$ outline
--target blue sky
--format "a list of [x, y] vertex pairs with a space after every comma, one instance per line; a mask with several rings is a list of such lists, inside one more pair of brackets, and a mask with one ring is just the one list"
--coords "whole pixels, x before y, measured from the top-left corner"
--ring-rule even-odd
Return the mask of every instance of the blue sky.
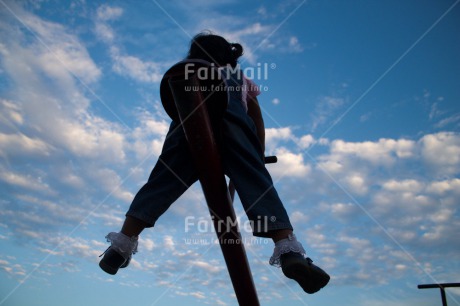
[[[131, 266], [112, 277], [98, 269], [98, 256], [108, 247], [103, 236], [120, 228], [125, 212], [138, 189], [142, 186], [156, 161], [170, 121], [160, 105], [159, 85], [163, 72], [186, 55], [190, 38], [202, 30], [211, 30], [243, 45], [246, 51], [240, 63], [245, 70], [266, 67], [267, 78], [253, 79], [262, 88], [261, 103], [266, 124], [267, 154], [277, 154], [279, 163], [268, 166], [300, 239], [312, 259], [331, 274], [331, 284], [316, 295], [308, 295], [267, 262], [273, 249], [272, 241], [252, 238], [250, 232], [242, 231], [261, 305], [358, 305], [385, 306], [441, 304], [438, 290], [417, 290], [418, 283], [459, 282], [460, 118], [460, 0], [363, 1], [290, 1], [161, 1], [0, 1], [0, 240], [0, 305], [236, 305], [219, 246], [214, 244], [205, 202], [199, 184], [194, 185], [159, 221], [155, 228], [144, 232]], [[460, 305], [460, 290], [448, 289], [448, 305]], [[234, 204], [243, 224], [246, 220], [238, 198]], [[185, 219], [196, 221], [187, 228]]]

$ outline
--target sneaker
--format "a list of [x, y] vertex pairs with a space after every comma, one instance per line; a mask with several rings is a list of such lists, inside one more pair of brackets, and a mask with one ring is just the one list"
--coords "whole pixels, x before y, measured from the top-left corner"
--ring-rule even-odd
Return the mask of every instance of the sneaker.
[[114, 275], [117, 273], [119, 268], [124, 268], [128, 266], [131, 258], [126, 259], [120, 254], [111, 247], [110, 247], [99, 257], [104, 256], [99, 263], [100, 268], [104, 271], [109, 274]]
[[280, 261], [282, 270], [285, 276], [298, 282], [304, 291], [310, 294], [312, 294], [318, 291], [322, 288], [326, 286], [330, 279], [330, 277], [327, 273], [317, 266], [312, 263], [313, 262], [310, 258], [306, 258], [302, 255], [298, 253], [290, 252], [281, 255]]

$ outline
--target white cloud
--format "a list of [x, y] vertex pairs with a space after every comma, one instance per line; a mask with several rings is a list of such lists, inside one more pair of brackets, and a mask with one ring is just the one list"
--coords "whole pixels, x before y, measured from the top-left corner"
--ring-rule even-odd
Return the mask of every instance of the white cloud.
[[167, 250], [173, 252], [174, 252], [175, 248], [175, 245], [173, 236], [167, 235], [163, 237], [163, 247]]
[[257, 13], [264, 17], [267, 16], [267, 11], [266, 7], [262, 6], [257, 10]]
[[108, 22], [109, 21], [118, 19], [123, 13], [123, 9], [116, 7], [112, 7], [105, 4], [98, 8], [95, 23], [95, 33], [101, 40], [107, 44], [109, 50], [109, 54], [112, 61], [112, 70], [116, 73], [139, 82], [152, 83], [157, 83], [161, 81], [162, 75], [163, 64], [151, 61], [146, 61], [133, 55], [126, 54], [120, 50], [116, 41], [116, 32]]
[[[392, 255], [381, 259], [386, 265], [404, 267], [395, 271], [392, 277], [400, 277], [404, 273], [418, 269], [406, 254], [418, 254], [424, 258], [439, 256], [432, 253], [434, 248], [454, 254], [455, 244], [452, 232], [460, 230], [460, 224], [456, 220], [458, 213], [455, 208], [459, 198], [459, 181], [452, 172], [439, 180], [436, 174], [437, 170], [422, 164], [427, 161], [423, 156], [423, 139], [434, 139], [443, 143], [445, 148], [451, 148], [441, 164], [449, 166], [454, 164], [448, 161], [454, 158], [449, 154], [456, 154], [455, 137], [452, 133], [444, 138], [437, 134], [424, 135], [419, 141], [404, 139], [381, 139], [377, 141], [359, 142], [348, 142], [341, 140], [328, 140], [322, 142], [327, 152], [315, 157], [319, 162], [318, 167], [313, 168], [305, 180], [299, 181], [299, 185], [288, 190], [296, 195], [295, 199], [289, 198], [287, 203], [320, 202], [319, 207], [307, 210], [311, 219], [307, 224], [296, 223], [296, 231], [302, 230], [309, 234], [308, 244], [326, 257], [340, 249], [347, 249], [346, 257], [352, 258], [359, 266], [356, 270], [359, 276], [351, 278], [352, 273], [343, 272], [347, 279], [337, 278], [335, 283], [350, 283], [363, 284], [370, 275], [367, 271], [375, 271], [371, 274], [379, 273], [379, 267], [373, 267], [372, 261], [381, 253], [380, 239], [388, 239], [388, 235], [400, 244], [386, 246]], [[323, 227], [317, 231], [310, 223], [330, 222], [325, 215], [341, 221], [346, 226], [336, 241], [330, 239], [337, 233]], [[394, 255], [401, 245], [405, 248], [403, 259]], [[389, 280], [385, 277], [379, 277], [376, 283], [384, 283]], [[333, 203], [326, 203], [323, 199], [326, 192]], [[343, 187], [348, 194], [340, 193]], [[337, 264], [327, 259], [327, 264]], [[354, 253], [353, 250], [361, 250], [360, 254]], [[326, 171], [328, 175], [323, 175], [321, 171]], [[363, 233], [362, 228], [369, 229]], [[434, 148], [440, 145], [435, 142]], [[296, 209], [305, 206], [297, 205]], [[426, 252], [431, 252], [429, 257]], [[340, 184], [339, 189], [336, 182]]]
[[[83, 258], [91, 261], [92, 263], [98, 257], [105, 246], [100, 243], [101, 242], [88, 240], [84, 238], [67, 236], [65, 237], [60, 236], [58, 237], [48, 237], [46, 244], [42, 243], [43, 247], [37, 247], [41, 252], [55, 256], [69, 256], [79, 258]], [[78, 266], [67, 272], [75, 272], [79, 270]], [[62, 266], [68, 264], [70, 261], [65, 261], [58, 264]], [[46, 247], [51, 246], [55, 248]], [[64, 267], [67, 270], [65, 266]]]
[[279, 128], [269, 128], [265, 130], [266, 134], [267, 141], [270, 141], [278, 139], [284, 140], [288, 140], [289, 139], [293, 136], [292, 133], [291, 129], [288, 127], [283, 127]]
[[24, 122], [24, 118], [22, 113], [21, 112], [21, 108], [12, 101], [7, 100], [3, 99], [0, 98], [0, 104], [2, 115], [0, 123], [7, 124], [10, 126], [14, 126], [15, 124], [22, 125]]
[[276, 155], [278, 158], [278, 162], [270, 167], [270, 171], [273, 176], [280, 177], [285, 177], [283, 176], [292, 177], [304, 177], [309, 174], [311, 170], [311, 166], [305, 163], [302, 155], [293, 153], [284, 148], [281, 148], [275, 151]]
[[292, 52], [298, 53], [303, 51], [303, 49], [299, 42], [298, 38], [294, 36], [291, 36], [289, 39], [289, 50]]
[[113, 158], [123, 161], [124, 155], [124, 138], [117, 125], [90, 114], [88, 110], [91, 102], [83, 93], [79, 85], [86, 82], [94, 82], [100, 77], [100, 71], [90, 57], [86, 49], [71, 32], [60, 25], [42, 20], [28, 14], [23, 14], [30, 27], [38, 33], [46, 46], [35, 40], [26, 41], [20, 32], [18, 36], [5, 36], [5, 41], [10, 42], [2, 47], [2, 52], [9, 54], [2, 63], [5, 74], [10, 77], [18, 90], [12, 90], [11, 95], [15, 97], [14, 102], [2, 103], [2, 107], [8, 109], [10, 115], [9, 124], [27, 124], [28, 134], [2, 135], [2, 142], [18, 146], [31, 154], [40, 151], [45, 156], [52, 150], [67, 150], [78, 156]]
[[137, 57], [129, 55], [120, 54], [120, 52], [117, 48], [113, 47], [111, 49], [111, 55], [113, 62], [113, 70], [117, 73], [131, 78], [137, 81], [149, 83], [157, 83], [161, 81], [162, 77], [162, 70], [163, 66], [158, 63], [150, 61], [144, 61]]
[[13, 263], [7, 260], [0, 259], [0, 269], [4, 271], [10, 275], [18, 278], [22, 278], [26, 275], [26, 271], [27, 271], [22, 265], [17, 263]]
[[133, 198], [133, 194], [128, 191], [123, 189], [123, 180], [117, 172], [111, 169], [107, 168], [100, 168], [98, 169], [93, 169], [88, 176], [93, 182], [98, 183], [99, 190], [110, 194], [124, 202], [129, 203]]
[[103, 121], [98, 118], [88, 118], [89, 120], [83, 123], [79, 122], [59, 122], [61, 129], [58, 136], [68, 150], [77, 156], [95, 158], [106, 158], [114, 160], [123, 161], [125, 157], [125, 153], [124, 149], [125, 143], [125, 137], [121, 132], [114, 130], [116, 127], [109, 123]]
[[123, 9], [119, 7], [112, 7], [106, 4], [104, 4], [97, 9], [97, 18], [102, 21], [116, 20], [117, 19], [123, 14]]
[[132, 132], [133, 148], [138, 158], [142, 160], [152, 154], [156, 157], [160, 155], [163, 145], [164, 139], [169, 129], [169, 123], [163, 119], [162, 119], [160, 115], [156, 113], [152, 113], [148, 111], [142, 111], [137, 115], [138, 125]]
[[357, 205], [352, 203], [335, 203], [331, 205], [330, 204], [329, 208], [333, 214], [340, 218], [348, 218], [353, 217], [353, 215], [358, 209]]
[[32, 155], [49, 156], [52, 150], [51, 146], [42, 140], [36, 138], [34, 139], [27, 136], [21, 133], [15, 134], [6, 134], [0, 133], [0, 156], [6, 157], [7, 156], [11, 156], [26, 155], [30, 156]]
[[235, 32], [229, 36], [229, 40], [233, 37], [239, 37], [253, 35], [258, 34], [265, 33], [270, 30], [271, 26], [265, 26], [258, 22], [251, 24], [244, 28]]
[[189, 293], [189, 295], [195, 297], [199, 299], [205, 299], [206, 297], [205, 293], [200, 291], [196, 291], [198, 292], [193, 292]]
[[460, 179], [456, 178], [452, 178], [454, 179], [440, 181], [432, 182], [427, 188], [428, 192], [430, 192], [438, 195], [442, 195], [446, 193], [451, 191], [455, 192], [460, 193]]
[[[168, 127], [167, 120], [155, 113], [134, 114], [134, 127], [126, 129], [91, 112], [92, 99], [65, 67], [76, 68], [75, 75], [87, 83], [96, 86], [102, 75], [83, 45], [68, 29], [44, 22], [55, 32], [40, 29], [42, 37], [54, 48], [65, 66], [61, 71], [57, 63], [41, 63], [53, 59], [45, 48], [26, 35], [10, 35], [0, 47], [2, 77], [8, 77], [12, 87], [7, 99], [1, 99], [0, 144], [5, 163], [12, 161], [11, 167], [2, 167], [0, 177], [6, 188], [14, 187], [22, 191], [21, 195], [9, 193], [1, 201], [1, 238], [30, 240], [42, 254], [53, 256], [53, 260], [82, 258], [94, 264], [106, 245], [93, 239], [95, 224], [118, 229], [124, 220], [123, 214], [133, 194], [145, 179], [151, 166], [135, 168], [139, 161], [151, 153], [158, 154]], [[396, 139], [356, 142], [337, 139], [316, 139], [311, 135], [295, 136], [293, 127], [267, 129], [267, 143], [271, 151], [278, 154], [280, 164], [268, 166], [277, 175], [280, 195], [286, 196], [286, 206], [298, 233], [317, 264], [333, 268], [334, 286], [349, 285], [366, 286], [371, 278], [374, 285], [392, 281], [415, 271], [414, 264], [358, 206], [323, 172], [307, 163], [301, 151], [317, 143], [323, 146], [317, 156], [321, 166], [355, 198], [409, 253], [414, 254], [428, 272], [437, 272], [443, 267], [434, 263], [447, 254], [458, 255], [457, 233], [460, 229], [457, 206], [460, 195], [458, 133], [445, 132], [423, 136], [421, 140]], [[140, 252], [130, 267], [154, 277], [162, 284], [186, 296], [213, 298], [204, 293], [210, 288], [231, 294], [222, 260], [207, 260], [215, 254], [204, 254], [203, 246], [184, 245], [173, 227], [165, 228], [174, 222], [177, 215], [186, 215], [192, 209], [203, 209], [199, 214], [207, 215], [201, 192], [186, 195], [170, 212], [155, 228], [156, 241], [142, 233]], [[108, 47], [119, 47], [114, 66], [119, 65], [120, 74], [139, 82], [155, 82], [156, 64], [122, 52], [114, 30], [107, 21], [119, 18], [122, 12], [108, 10], [100, 13], [101, 35], [106, 35]], [[31, 269], [17, 264], [13, 259], [0, 257], [0, 265], [6, 273], [22, 275]], [[58, 233], [82, 221], [81, 237], [68, 239], [56, 249], [62, 238]], [[256, 275], [268, 285], [278, 284], [264, 263], [250, 265], [260, 268]], [[327, 107], [318, 110], [327, 120], [345, 103], [326, 99]], [[267, 30], [261, 25], [242, 27], [241, 37], [259, 37]], [[75, 272], [83, 265], [72, 263], [59, 265], [64, 271]], [[20, 153], [28, 158], [27, 168], [13, 159]], [[284, 296], [264, 288], [271, 300]], [[270, 254], [271, 246], [261, 246], [258, 254]], [[126, 169], [132, 169], [136, 182], [129, 182]], [[50, 41], [59, 38], [58, 31], [65, 32], [64, 43]], [[51, 266], [44, 265], [39, 272], [52, 273]], [[95, 206], [100, 204], [89, 220], [83, 220]], [[109, 192], [114, 192], [105, 204], [101, 202]], [[172, 284], [179, 272], [182, 277], [179, 283]], [[31, 158], [39, 156], [44, 162], [36, 163]], [[183, 267], [192, 267], [191, 273], [184, 273]], [[75, 67], [81, 58], [83, 67]], [[129, 71], [131, 65], [140, 71]], [[154, 250], [156, 255], [151, 257], [149, 250]], [[58, 190], [58, 195], [49, 191]], [[260, 246], [251, 246], [252, 251]]]
[[435, 127], [440, 129], [443, 128], [444, 128], [450, 125], [454, 125], [457, 129], [460, 124], [460, 114], [457, 113], [441, 120], [437, 123], [436, 123]]
[[415, 213], [419, 213], [425, 208], [432, 206], [432, 199], [424, 193], [424, 184], [412, 179], [397, 181], [392, 179], [382, 183], [381, 189], [374, 194], [374, 200], [377, 205], [375, 210], [383, 213], [390, 214], [398, 209], [401, 211]]
[[312, 131], [316, 130], [319, 126], [325, 124], [337, 111], [339, 109], [345, 104], [346, 100], [342, 98], [335, 97], [329, 96], [324, 96], [319, 98], [319, 100], [316, 104], [314, 111], [310, 115], [312, 123]]
[[98, 37], [98, 38], [107, 43], [111, 43], [113, 42], [115, 38], [115, 34], [113, 29], [108, 25], [104, 23], [98, 22], [95, 26], [95, 32]]
[[368, 191], [368, 186], [366, 181], [366, 177], [364, 177], [360, 174], [356, 173], [354, 174], [348, 175], [344, 177], [343, 181], [345, 185], [352, 193], [362, 195], [366, 194]]
[[434, 223], [443, 223], [445, 224], [451, 220], [455, 213], [455, 211], [454, 209], [446, 208], [442, 208], [438, 210], [434, 213], [434, 214], [429, 217]]
[[320, 161], [318, 164], [318, 168], [331, 174], [337, 174], [344, 171], [346, 168], [340, 161], [332, 160], [326, 159], [328, 158], [323, 158], [323, 161]]
[[95, 25], [94, 31], [95, 31], [97, 37], [106, 43], [113, 43], [115, 39], [115, 32], [112, 28], [107, 22], [117, 19], [123, 15], [123, 9], [118, 7], [112, 7], [106, 4], [100, 6], [97, 10]]
[[393, 179], [383, 183], [383, 189], [387, 190], [391, 192], [410, 192], [417, 193], [421, 191], [424, 186], [423, 185], [423, 184], [413, 179], [409, 179], [401, 181], [398, 181]]
[[310, 218], [309, 217], [309, 216], [300, 211], [295, 211], [290, 214], [290, 218], [291, 222], [295, 224], [304, 222], [308, 222]]
[[352, 252], [353, 254], [357, 254], [361, 252], [363, 250], [370, 247], [371, 246], [371, 242], [369, 240], [356, 237], [343, 236], [339, 238], [340, 241], [348, 243], [350, 246], [347, 250], [347, 252]]
[[[91, 83], [98, 80], [101, 74], [99, 69], [90, 58], [87, 51], [78, 38], [61, 25], [41, 19], [31, 14], [20, 12], [21, 19], [40, 40], [33, 44], [33, 48], [15, 50], [20, 52], [23, 56], [32, 56], [37, 57], [34, 64], [47, 73], [49, 77], [53, 77], [57, 81], [68, 82], [72, 76], [68, 74], [69, 72], [86, 83]], [[10, 52], [10, 55], [16, 55], [20, 56], [21, 54], [15, 54]]]
[[207, 272], [212, 273], [218, 273], [224, 269], [223, 267], [217, 265], [202, 261], [193, 261], [190, 263], [194, 266], [204, 270]]
[[20, 173], [11, 172], [4, 169], [0, 168], [1, 172], [0, 173], [0, 178], [3, 182], [16, 187], [21, 187], [21, 189], [31, 190], [44, 192], [51, 193], [55, 193], [51, 190], [50, 186], [43, 182], [41, 177], [34, 177], [30, 175], [24, 175]]
[[140, 241], [139, 244], [140, 244], [143, 249], [144, 247], [147, 251], [151, 251], [155, 248], [155, 244], [153, 240], [151, 239], [140, 237]]
[[449, 232], [447, 225], [437, 225], [427, 229], [425, 233], [423, 233], [422, 237], [422, 241], [426, 243], [427, 245], [431, 245], [435, 244], [441, 240], [447, 235], [449, 235], [450, 230]]
[[279, 128], [269, 128], [265, 129], [265, 141], [266, 151], [271, 154], [271, 152], [274, 152], [279, 145], [283, 142], [294, 139], [294, 137], [291, 128], [287, 127], [283, 127]]
[[[45, 52], [38, 55], [39, 57], [37, 63], [39, 63], [42, 69], [50, 76], [61, 82], [70, 82], [72, 77], [75, 76], [80, 79], [85, 83], [91, 83], [97, 81], [99, 78], [101, 73], [99, 69], [90, 58], [84, 46], [77, 40], [73, 41], [71, 40], [67, 42], [60, 42], [53, 45], [48, 45], [46, 49], [50, 49], [51, 53]], [[64, 35], [64, 30], [61, 35], [72, 37], [68, 35]]]
[[375, 165], [381, 164], [382, 165], [390, 165], [394, 163], [397, 157], [402, 158], [407, 158], [412, 156], [415, 145], [412, 141], [403, 139], [399, 140], [387, 139], [381, 139], [377, 142], [366, 141], [364, 142], [346, 142], [342, 140], [334, 140], [331, 144], [331, 152], [333, 155], [337, 155], [337, 159], [340, 160], [340, 156], [356, 157], [364, 160], [370, 162]]
[[[1, 114], [0, 119], [0, 155], [5, 162], [22, 161], [2, 168], [0, 180], [9, 191], [2, 203], [2, 218], [6, 217], [8, 228], [14, 235], [46, 240], [41, 236], [44, 232], [55, 230], [70, 220], [69, 224], [77, 224], [86, 218], [89, 212], [104, 201], [129, 203], [134, 195], [123, 185], [129, 176], [126, 157], [132, 155], [133, 150], [130, 144], [134, 140], [133, 132], [122, 127], [122, 123], [112, 122], [92, 113], [91, 98], [103, 103], [89, 87], [99, 80], [101, 72], [90, 56], [86, 48], [71, 30], [58, 24], [40, 19], [28, 13], [17, 11], [40, 38], [39, 42], [23, 28], [15, 28], [13, 24], [1, 18], [2, 34], [0, 66], [2, 78], [9, 81], [2, 94], [9, 97], [0, 99]], [[103, 221], [107, 225], [121, 225], [122, 218], [119, 207], [107, 209], [112, 215], [95, 212], [94, 217]], [[153, 119], [144, 126], [151, 129], [150, 140], [161, 139], [160, 133], [165, 131], [165, 122], [158, 120], [158, 125]], [[13, 202], [19, 208], [37, 213], [27, 214], [14, 212]], [[138, 161], [134, 158], [128, 162], [137, 166]], [[15, 194], [11, 190], [22, 190]]]
[[431, 166], [433, 170], [437, 172], [440, 175], [449, 175], [457, 173], [460, 171], [460, 137], [458, 133], [450, 132], [439, 132], [441, 133], [425, 135], [420, 141], [422, 156], [427, 164]]
[[[117, 229], [121, 227], [125, 218], [124, 215], [125, 211], [118, 207], [112, 208], [114, 207], [107, 207], [107, 205], [101, 205], [96, 211], [92, 211], [91, 218], [95, 218], [99, 224], [103, 224], [107, 228]], [[147, 242], [147, 247], [150, 244]]]
[[298, 146], [303, 149], [307, 149], [311, 146], [316, 143], [316, 141], [312, 135], [308, 134], [301, 137], [297, 143]]

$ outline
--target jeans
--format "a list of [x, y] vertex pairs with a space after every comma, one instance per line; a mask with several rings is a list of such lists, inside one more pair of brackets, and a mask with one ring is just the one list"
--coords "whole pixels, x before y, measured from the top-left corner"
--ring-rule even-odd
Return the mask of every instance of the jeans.
[[[255, 125], [244, 109], [242, 103], [237, 99], [230, 99], [227, 109], [223, 117], [221, 132], [221, 158], [224, 171], [233, 183], [252, 227], [253, 235], [261, 237], [269, 237], [268, 232], [281, 229], [293, 229], [287, 213], [273, 185], [272, 179], [264, 164], [262, 148], [257, 137]], [[137, 193], [126, 215], [140, 219], [152, 227], [160, 216], [193, 184], [198, 180], [197, 174], [183, 130], [179, 123], [172, 121], [170, 128], [163, 146], [162, 152], [146, 183]]]

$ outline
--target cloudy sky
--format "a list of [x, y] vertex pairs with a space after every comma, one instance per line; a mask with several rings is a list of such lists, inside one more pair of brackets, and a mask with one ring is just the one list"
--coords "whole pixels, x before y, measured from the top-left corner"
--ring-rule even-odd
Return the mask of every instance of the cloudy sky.
[[[459, 246], [460, 218], [460, 0], [360, 0], [212, 1], [208, 0], [96, 1], [18, 1], [0, 0], [0, 305], [236, 305], [236, 301], [219, 247], [214, 242], [206, 206], [199, 184], [194, 185], [159, 221], [155, 228], [143, 232], [138, 251], [130, 267], [111, 277], [98, 268], [99, 255], [108, 247], [103, 236], [119, 229], [131, 200], [147, 178], [158, 157], [170, 121], [160, 104], [159, 85], [163, 72], [186, 55], [191, 37], [202, 30], [211, 30], [245, 46], [245, 54], [239, 63], [261, 88], [260, 100], [266, 124], [267, 154], [277, 154], [279, 163], [268, 166], [300, 239], [312, 259], [331, 274], [331, 284], [316, 295], [308, 295], [268, 263], [274, 245], [267, 239], [253, 239], [250, 232], [242, 230], [261, 305], [352, 305], [362, 306], [440, 305], [439, 290], [418, 290], [418, 283], [460, 282]], [[460, 305], [460, 290], [448, 289], [448, 305]], [[242, 224], [247, 221], [237, 198], [234, 204]]]

